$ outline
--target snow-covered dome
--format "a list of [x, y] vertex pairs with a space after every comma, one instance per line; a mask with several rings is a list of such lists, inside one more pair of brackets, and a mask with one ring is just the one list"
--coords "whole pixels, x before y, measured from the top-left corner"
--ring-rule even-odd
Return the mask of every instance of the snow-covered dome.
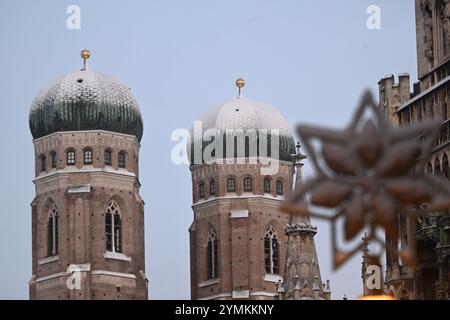
[[83, 68], [63, 76], [47, 84], [38, 94], [33, 101], [29, 116], [29, 124], [34, 139], [56, 132], [63, 131], [104, 130], [133, 135], [140, 141], [143, 133], [143, 124], [139, 108], [130, 88], [114, 77], [87, 69], [86, 60], [90, 54], [88, 50], [82, 50], [82, 56], [85, 61]]
[[[207, 111], [199, 115], [196, 120], [202, 123], [202, 133], [209, 129], [217, 129], [223, 134], [228, 130], [255, 130], [259, 132], [266, 130], [270, 133], [278, 132], [279, 136], [279, 154], [280, 160], [291, 161], [291, 154], [295, 154], [295, 145], [291, 129], [287, 120], [277, 109], [265, 103], [253, 101], [242, 96], [242, 88], [244, 84], [242, 79], [237, 79], [236, 84], [239, 88], [239, 96], [232, 99], [221, 103], [211, 108]], [[202, 137], [194, 137], [194, 132], [191, 128], [191, 142]], [[193, 150], [194, 146], [192, 144], [190, 150]], [[205, 147], [205, 143], [203, 143], [203, 148]]]

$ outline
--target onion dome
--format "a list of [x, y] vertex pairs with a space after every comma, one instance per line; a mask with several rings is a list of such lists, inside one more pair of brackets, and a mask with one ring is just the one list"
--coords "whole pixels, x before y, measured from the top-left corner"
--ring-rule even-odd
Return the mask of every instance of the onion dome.
[[[224, 135], [227, 130], [244, 130], [255, 130], [258, 135], [258, 146], [260, 142], [261, 132], [267, 131], [269, 134], [269, 150], [270, 148], [270, 134], [274, 132], [278, 132], [279, 140], [279, 160], [288, 161], [292, 161], [292, 154], [295, 154], [295, 145], [291, 129], [285, 117], [275, 108], [267, 104], [250, 100], [244, 97], [242, 90], [245, 84], [244, 80], [240, 78], [236, 81], [236, 85], [239, 89], [239, 93], [237, 97], [219, 104], [211, 108], [206, 112], [200, 115], [197, 119], [202, 125], [202, 137], [195, 136], [193, 128], [191, 132], [190, 148], [191, 152], [190, 159], [192, 164], [195, 147], [198, 146], [203, 149], [210, 143], [203, 140], [203, 134], [210, 129], [215, 129], [219, 132]], [[226, 148], [226, 140], [224, 137], [224, 149]], [[269, 153], [276, 154], [269, 151], [268, 157], [274, 157]], [[260, 154], [258, 149], [258, 156], [266, 156]], [[223, 154], [225, 159], [226, 152], [224, 151]]]
[[29, 116], [30, 129], [34, 139], [42, 137], [56, 132], [67, 131], [103, 130], [126, 134], [133, 135], [140, 141], [143, 133], [143, 123], [138, 105], [129, 88], [114, 77], [90, 70], [87, 66], [87, 60], [90, 56], [90, 52], [85, 49], [80, 53], [84, 61], [82, 69], [63, 76], [47, 84], [33, 100]]

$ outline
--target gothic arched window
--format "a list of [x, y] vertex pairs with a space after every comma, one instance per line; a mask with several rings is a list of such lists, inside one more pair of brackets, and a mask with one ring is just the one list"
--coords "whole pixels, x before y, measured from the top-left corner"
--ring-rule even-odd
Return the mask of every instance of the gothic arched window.
[[73, 150], [68, 150], [66, 154], [67, 158], [67, 165], [75, 165], [75, 151]]
[[439, 158], [436, 158], [435, 161], [434, 167], [434, 171], [435, 175], [440, 176], [442, 174], [441, 169], [441, 164]]
[[208, 234], [207, 251], [207, 275], [208, 279], [213, 279], [218, 278], [218, 244], [216, 232], [212, 229], [211, 228]]
[[235, 178], [228, 178], [227, 181], [227, 192], [236, 192], [236, 182]]
[[89, 165], [93, 163], [93, 154], [91, 149], [88, 149], [84, 150], [84, 163], [85, 165]]
[[449, 163], [447, 154], [444, 154], [442, 164], [442, 171], [444, 176], [448, 179], [449, 177]]
[[119, 152], [118, 155], [118, 167], [121, 168], [125, 168], [126, 166], [126, 157], [124, 152]]
[[47, 240], [47, 256], [54, 256], [58, 254], [58, 211], [56, 206], [53, 202], [49, 209], [48, 218], [48, 224], [47, 233], [48, 231]]
[[51, 168], [56, 168], [57, 166], [57, 157], [56, 152], [52, 151], [51, 154]]
[[205, 184], [202, 180], [199, 184], [199, 197], [200, 199], [204, 199], [205, 197]]
[[108, 149], [107, 148], [104, 152], [104, 159], [105, 165], [110, 165], [108, 166], [112, 165], [112, 154], [110, 150]]
[[283, 186], [283, 182], [281, 180], [277, 180], [276, 185], [276, 191], [277, 195], [283, 195], [284, 193]]
[[107, 252], [113, 252], [122, 253], [122, 236], [121, 223], [120, 210], [118, 204], [114, 201], [110, 201], [107, 206], [106, 210], [105, 219], [105, 225], [106, 247]]
[[216, 184], [215, 179], [211, 179], [210, 182], [210, 196], [216, 196]]
[[266, 273], [275, 274], [279, 274], [279, 243], [277, 237], [276, 232], [273, 226], [270, 226], [266, 231], [264, 242], [264, 247], [265, 269]]
[[263, 185], [264, 189], [264, 193], [270, 193], [271, 191], [270, 180], [267, 176], [265, 179], [264, 177], [264, 181]]
[[253, 190], [252, 182], [252, 178], [251, 177], [248, 177], [244, 178], [244, 192], [252, 192]]
[[427, 167], [426, 171], [428, 174], [432, 174], [433, 172], [433, 168], [431, 163], [430, 161], [427, 165]]

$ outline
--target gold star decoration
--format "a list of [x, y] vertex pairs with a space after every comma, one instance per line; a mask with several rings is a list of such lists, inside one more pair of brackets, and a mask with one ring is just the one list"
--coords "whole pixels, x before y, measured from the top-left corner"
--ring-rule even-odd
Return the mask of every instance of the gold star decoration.
[[[332, 226], [333, 269], [337, 269], [363, 247], [362, 242], [348, 250], [338, 248], [338, 219], [344, 219], [343, 235], [347, 244], [353, 241], [364, 229], [368, 230], [367, 239], [386, 248], [386, 242], [375, 231], [380, 226], [389, 238], [397, 240], [399, 215], [403, 217], [417, 217], [430, 212], [450, 208], [450, 187], [447, 181], [439, 177], [426, 174], [424, 168], [438, 134], [441, 121], [433, 120], [416, 123], [406, 127], [393, 127], [386, 121], [375, 103], [371, 92], [367, 90], [363, 95], [349, 126], [343, 130], [335, 130], [315, 126], [297, 125], [297, 132], [316, 172], [315, 177], [299, 186], [283, 204], [283, 209], [289, 212], [329, 220]], [[413, 263], [414, 249], [408, 248], [397, 253], [406, 261]], [[323, 209], [327, 209], [331, 214], [324, 213]], [[396, 247], [389, 248], [393, 251], [398, 251]], [[306, 195], [308, 202], [302, 201]]]

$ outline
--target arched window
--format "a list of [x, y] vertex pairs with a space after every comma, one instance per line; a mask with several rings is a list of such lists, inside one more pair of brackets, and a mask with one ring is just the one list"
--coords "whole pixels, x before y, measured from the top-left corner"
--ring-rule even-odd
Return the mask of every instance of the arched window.
[[105, 165], [112, 165], [112, 154], [110, 150], [106, 149], [104, 152], [104, 159]]
[[207, 251], [207, 273], [208, 279], [214, 279], [218, 277], [218, 247], [217, 236], [214, 230], [212, 229], [211, 229], [208, 234]]
[[281, 180], [277, 180], [276, 185], [276, 191], [277, 195], [283, 195], [284, 193], [283, 186], [283, 182]]
[[252, 192], [253, 190], [252, 182], [252, 178], [251, 177], [248, 177], [244, 178], [244, 192]]
[[126, 166], [126, 160], [125, 153], [123, 152], [119, 152], [118, 155], [118, 164], [119, 168], [125, 168]]
[[444, 176], [448, 179], [449, 177], [449, 165], [448, 158], [447, 154], [444, 154], [442, 164], [442, 171]]
[[277, 239], [276, 232], [273, 226], [270, 226], [266, 231], [264, 242], [264, 249], [265, 267], [266, 273], [275, 274], [279, 274], [279, 244]]
[[110, 201], [107, 206], [106, 210], [105, 219], [105, 225], [106, 247], [107, 252], [113, 252], [122, 253], [122, 242], [121, 223], [120, 210], [118, 204], [114, 201]]
[[91, 149], [88, 149], [84, 150], [84, 163], [85, 165], [89, 165], [93, 163], [93, 154]]
[[437, 158], [435, 159], [434, 170], [434, 174], [438, 176], [440, 176], [442, 174], [441, 170], [441, 166], [439, 158]]
[[51, 168], [56, 168], [57, 166], [57, 157], [56, 152], [52, 151], [51, 154]]
[[41, 158], [41, 172], [43, 172], [47, 171], [47, 167], [46, 162], [47, 160], [45, 155], [42, 155]]
[[199, 184], [199, 197], [200, 199], [204, 199], [205, 197], [205, 184], [202, 180]]
[[54, 256], [58, 254], [58, 211], [56, 205], [53, 203], [50, 207], [48, 217], [48, 225], [47, 232], [48, 230], [47, 241], [47, 255], [50, 256]]
[[263, 185], [264, 189], [264, 193], [269, 193], [271, 192], [270, 179], [266, 177], [265, 179], [264, 177], [264, 183]]
[[75, 165], [75, 151], [73, 150], [68, 150], [66, 154], [67, 158], [67, 165]]
[[432, 174], [433, 172], [433, 168], [431, 163], [430, 161], [427, 165], [427, 169], [426, 170], [428, 174]]
[[228, 178], [227, 181], [227, 192], [236, 192], [236, 182], [235, 178]]
[[215, 179], [211, 179], [210, 182], [210, 196], [216, 196], [216, 186]]

